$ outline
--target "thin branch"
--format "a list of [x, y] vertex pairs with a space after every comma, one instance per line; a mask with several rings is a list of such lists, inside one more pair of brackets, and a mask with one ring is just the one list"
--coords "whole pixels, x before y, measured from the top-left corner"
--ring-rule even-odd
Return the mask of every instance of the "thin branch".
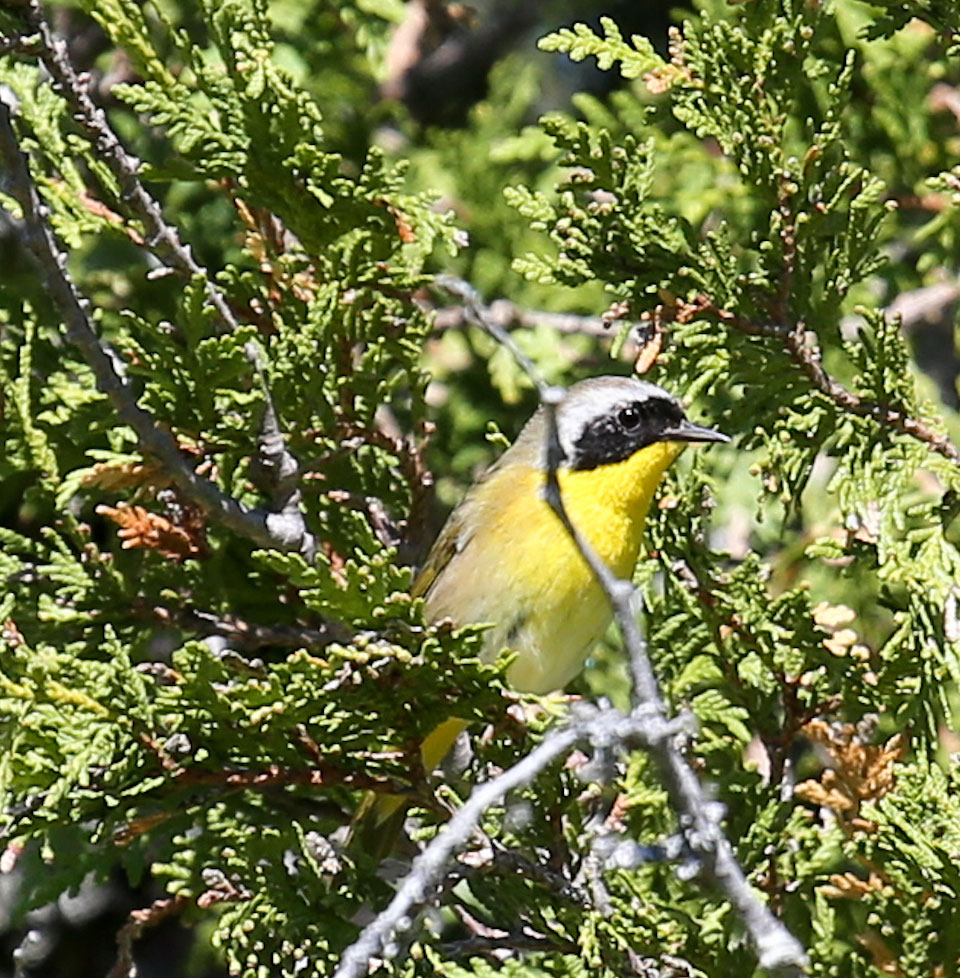
[[492, 858], [488, 866], [479, 867], [478, 871], [482, 872], [488, 869], [494, 871], [500, 870], [511, 874], [523, 876], [533, 882], [550, 890], [562, 899], [583, 906], [588, 905], [587, 893], [560, 873], [552, 871], [548, 866], [538, 862], [533, 862], [517, 851], [505, 848], [497, 843], [492, 843]]
[[434, 280], [434, 284], [460, 300], [467, 320], [490, 334], [496, 341], [507, 349], [516, 361], [537, 387], [542, 396], [549, 386], [533, 362], [518, 346], [503, 326], [489, 315], [489, 310], [484, 304], [479, 293], [469, 282], [449, 275], [437, 275]]
[[12, 53], [28, 55], [37, 55], [41, 42], [39, 37], [35, 35], [21, 34], [12, 34], [14, 35], [0, 37], [0, 57]]
[[206, 636], [219, 635], [231, 644], [248, 652], [265, 646], [318, 649], [334, 642], [348, 642], [355, 633], [338, 622], [328, 622], [313, 627], [299, 624], [271, 626], [248, 621], [231, 614], [219, 614], [209, 611], [187, 607], [176, 608], [139, 602], [131, 607], [132, 612], [162, 623]]
[[500, 961], [519, 952], [530, 952], [539, 953], [558, 952], [566, 954], [580, 954], [580, 947], [572, 942], [556, 937], [551, 938], [534, 936], [522, 932], [493, 937], [477, 935], [458, 941], [440, 944], [436, 949], [444, 958], [457, 958], [485, 956]]
[[370, 959], [378, 955], [395, 956], [394, 936], [413, 927], [412, 914], [432, 898], [451, 858], [469, 841], [485, 811], [502, 801], [508, 793], [530, 782], [554, 760], [567, 753], [580, 741], [605, 746], [611, 744], [650, 747], [653, 743], [672, 739], [679, 731], [678, 724], [653, 715], [645, 708], [636, 709], [628, 716], [612, 708], [600, 709], [581, 703], [570, 723], [549, 733], [536, 748], [500, 775], [476, 787], [463, 805], [415, 859], [410, 871], [400, 884], [390, 904], [363, 930], [358, 938], [343, 954], [334, 978], [363, 978], [367, 975]]
[[136, 434], [141, 450], [159, 459], [172, 479], [188, 498], [230, 529], [263, 546], [299, 550], [299, 543], [277, 534], [271, 524], [273, 515], [265, 511], [245, 508], [210, 481], [196, 474], [170, 434], [160, 428], [151, 414], [139, 406], [133, 391], [118, 369], [116, 359], [97, 335], [89, 315], [89, 302], [79, 294], [66, 268], [66, 256], [61, 250], [48, 223], [49, 210], [42, 202], [14, 132], [9, 105], [0, 98], [0, 157], [4, 162], [8, 192], [20, 204], [23, 214], [21, 232], [25, 245], [40, 266], [50, 297], [63, 319], [68, 340], [77, 347], [94, 373], [99, 390], [107, 396], [121, 421], [130, 426]]
[[[489, 317], [507, 329], [519, 327], [530, 328], [544, 326], [562, 334], [573, 335], [582, 335], [611, 340], [615, 338], [615, 331], [612, 327], [614, 320], [600, 316], [590, 316], [525, 309], [506, 299], [499, 299], [490, 303], [486, 308]], [[462, 327], [465, 323], [473, 321], [468, 309], [464, 305], [440, 306], [434, 311], [432, 322], [433, 332], [439, 333]], [[637, 324], [633, 323], [630, 329], [635, 329]]]
[[354, 493], [347, 490], [334, 489], [328, 491], [327, 495], [330, 500], [341, 505], [364, 513], [377, 538], [384, 547], [395, 548], [402, 542], [401, 527], [390, 517], [382, 501], [377, 497]]
[[[736, 910], [757, 951], [759, 966], [771, 970], [783, 969], [796, 973], [806, 967], [808, 959], [801, 944], [754, 894], [721, 829], [722, 807], [708, 799], [696, 776], [673, 741], [654, 737], [646, 747], [659, 769], [673, 807], [678, 814], [685, 841], [705, 874]], [[591, 569], [610, 602], [629, 657], [636, 701], [658, 725], [667, 724], [666, 711], [637, 618], [640, 594], [631, 582], [617, 578], [571, 521], [564, 505], [557, 472], [565, 458], [558, 434], [556, 412], [567, 393], [561, 388], [550, 386], [501, 326], [485, 317], [477, 292], [465, 283], [443, 279], [443, 286], [461, 296], [474, 318], [498, 342], [509, 349], [537, 387], [546, 418], [546, 466], [544, 496]]]
[[[64, 42], [55, 36], [45, 17], [39, 0], [30, 0], [28, 17], [32, 27], [40, 36], [39, 58], [50, 74], [53, 88], [66, 99], [77, 122], [90, 138], [100, 159], [107, 165], [119, 184], [122, 198], [143, 221], [150, 246], [167, 265], [191, 277], [199, 277], [203, 282], [207, 298], [216, 311], [226, 330], [234, 331], [240, 327], [225, 297], [208, 272], [194, 257], [190, 247], [181, 241], [176, 227], [167, 223], [159, 204], [146, 189], [139, 176], [139, 161], [128, 153], [111, 128], [104, 112], [90, 97], [87, 82], [75, 71]], [[307, 528], [302, 509], [297, 461], [287, 449], [267, 380], [265, 358], [258, 343], [251, 341], [244, 345], [245, 356], [253, 368], [264, 404], [259, 436], [259, 459], [263, 470], [269, 473], [273, 489], [274, 511], [266, 516], [271, 546], [300, 552], [311, 561], [316, 554], [316, 541]]]
[[[445, 815], [447, 810], [430, 797], [420, 795], [407, 782], [386, 776], [371, 775], [361, 771], [346, 770], [326, 760], [321, 750], [303, 725], [292, 731], [293, 739], [309, 757], [313, 766], [305, 768], [292, 768], [273, 763], [259, 769], [225, 769], [216, 771], [184, 766], [157, 737], [148, 732], [141, 732], [138, 738], [143, 747], [152, 754], [169, 779], [165, 787], [209, 787], [227, 790], [265, 790], [275, 787], [298, 786], [324, 788], [342, 786], [357, 790], [415, 799], [417, 804]], [[366, 760], [402, 762], [408, 755], [397, 751], [366, 752]]]
[[951, 279], [901, 293], [893, 300], [885, 310], [887, 316], [899, 316], [903, 329], [908, 330], [922, 323], [942, 320], [950, 308], [960, 300], [960, 279]]
[[406, 783], [384, 777], [378, 777], [360, 772], [345, 771], [327, 762], [315, 768], [301, 769], [285, 768], [273, 763], [261, 770], [234, 770], [212, 771], [178, 767], [170, 772], [173, 781], [176, 785], [221, 787], [225, 789], [267, 789], [278, 786], [309, 786], [321, 788], [340, 786], [392, 796], [399, 794], [408, 796], [412, 793]]

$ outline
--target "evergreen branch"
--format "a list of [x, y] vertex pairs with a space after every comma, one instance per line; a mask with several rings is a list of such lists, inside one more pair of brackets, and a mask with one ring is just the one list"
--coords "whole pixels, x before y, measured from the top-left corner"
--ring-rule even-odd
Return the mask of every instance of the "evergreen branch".
[[0, 153], [6, 174], [7, 190], [22, 207], [23, 220], [20, 230], [25, 246], [38, 262], [51, 299], [62, 317], [67, 338], [81, 353], [95, 375], [98, 389], [107, 396], [121, 421], [134, 429], [141, 450], [157, 458], [185, 496], [228, 528], [262, 546], [288, 550], [299, 549], [300, 541], [291, 539], [272, 522], [275, 515], [262, 510], [247, 509], [208, 480], [197, 474], [182, 455], [174, 438], [159, 427], [152, 415], [138, 404], [133, 390], [121, 374], [115, 357], [97, 334], [89, 314], [89, 301], [81, 296], [67, 270], [67, 258], [57, 242], [47, 220], [50, 212], [41, 199], [14, 131], [10, 106], [0, 98]]
[[[659, 769], [689, 847], [705, 873], [737, 911], [757, 951], [760, 966], [769, 970], [785, 969], [795, 974], [807, 966], [807, 956], [799, 942], [753, 893], [720, 826], [722, 811], [708, 800], [696, 776], [675, 743], [666, 738], [651, 738], [646, 748]], [[462, 297], [474, 320], [511, 353], [535, 384], [546, 416], [546, 465], [544, 497], [577, 547], [608, 598], [629, 657], [634, 687], [635, 713], [643, 709], [658, 727], [668, 723], [659, 687], [636, 616], [640, 595], [631, 581], [620, 579], [612, 572], [569, 518], [559, 485], [558, 470], [565, 457], [557, 429], [556, 410], [566, 395], [565, 390], [547, 384], [540, 373], [499, 324], [486, 317], [476, 292], [468, 283], [440, 276], [439, 284]]]
[[551, 763], [581, 742], [607, 748], [611, 745], [651, 747], [654, 743], [672, 740], [684, 725], [679, 721], [667, 721], [643, 705], [626, 715], [612, 708], [600, 709], [589, 704], [577, 704], [572, 721], [547, 735], [536, 748], [501, 774], [475, 788], [465, 802], [413, 862], [410, 872], [402, 881], [389, 905], [363, 930], [358, 938], [343, 954], [333, 978], [365, 978], [370, 960], [377, 955], [396, 956], [397, 949], [393, 943], [394, 935], [412, 927], [411, 913], [430, 900], [453, 855], [468, 842], [484, 813], [512, 791], [530, 782]]
[[725, 323], [749, 335], [773, 337], [781, 340], [786, 351], [806, 376], [813, 386], [842, 410], [861, 417], [869, 418], [880, 424], [925, 443], [929, 448], [960, 467], [960, 450], [945, 433], [938, 432], [922, 420], [873, 400], [858, 396], [828, 374], [824, 367], [819, 346], [808, 342], [809, 334], [801, 323], [791, 326], [769, 322], [759, 323], [718, 309], [710, 303], [708, 308]]
[[[39, 0], [30, 0], [28, 18], [40, 39], [39, 58], [50, 74], [53, 87], [68, 102], [75, 120], [87, 134], [101, 159], [118, 181], [122, 197], [143, 222], [147, 232], [147, 243], [167, 266], [202, 280], [207, 298], [228, 332], [240, 327], [223, 293], [216, 285], [208, 270], [196, 260], [190, 247], [182, 241], [176, 227], [167, 223], [160, 205], [146, 189], [139, 176], [139, 161], [128, 153], [110, 126], [104, 112], [90, 97], [86, 80], [75, 71], [64, 42], [55, 36], [45, 17]], [[316, 553], [316, 540], [306, 526], [299, 486], [299, 464], [286, 445], [267, 379], [267, 369], [262, 349], [258, 343], [251, 341], [244, 344], [244, 354], [253, 369], [264, 403], [258, 440], [258, 459], [262, 470], [268, 474], [272, 487], [273, 511], [265, 517], [272, 545], [287, 551], [296, 549], [312, 562]]]
[[829, 375], [823, 365], [822, 355], [818, 344], [810, 342], [811, 333], [806, 330], [802, 321], [793, 324], [771, 321], [758, 322], [720, 308], [708, 295], [700, 295], [692, 302], [675, 299], [676, 317], [679, 321], [689, 321], [698, 316], [706, 314], [713, 315], [723, 323], [748, 335], [770, 337], [780, 340], [786, 351], [816, 389], [842, 410], [861, 417], [869, 418], [900, 433], [915, 438], [956, 465], [960, 467], [960, 450], [945, 433], [939, 433], [924, 421], [868, 398], [859, 397]]

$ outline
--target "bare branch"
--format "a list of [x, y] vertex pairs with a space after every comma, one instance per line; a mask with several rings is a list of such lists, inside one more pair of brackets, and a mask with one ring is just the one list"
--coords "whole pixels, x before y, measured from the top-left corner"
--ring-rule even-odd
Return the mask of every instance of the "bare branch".
[[533, 952], [537, 953], [558, 952], [569, 954], [576, 954], [580, 952], [579, 946], [556, 937], [539, 937], [522, 933], [507, 933], [502, 936], [492, 936], [476, 935], [466, 939], [439, 945], [436, 949], [446, 958], [464, 958], [486, 956], [498, 961], [514, 956], [518, 952]]
[[[288, 769], [272, 763], [262, 770], [240, 770], [206, 771], [178, 767], [170, 772], [176, 786], [189, 785], [220, 787], [227, 789], [266, 789], [277, 786], [299, 785], [327, 788], [340, 785], [359, 790], [388, 794], [410, 794], [408, 786], [401, 782], [384, 777], [380, 778], [360, 772], [345, 771], [327, 762], [315, 768], [305, 769]], [[419, 803], [427, 801], [417, 798]]]
[[[545, 326], [561, 334], [575, 335], [579, 334], [612, 341], [615, 335], [611, 319], [600, 316], [586, 316], [540, 310], [525, 309], [506, 299], [499, 299], [490, 303], [486, 308], [488, 316], [506, 329], [519, 327], [530, 328]], [[433, 315], [433, 330], [437, 333], [459, 328], [467, 322], [472, 322], [468, 309], [462, 305], [437, 307]], [[631, 324], [631, 329], [635, 329], [637, 324]], [[449, 283], [449, 278], [441, 277]]]
[[542, 395], [548, 389], [548, 385], [533, 362], [520, 349], [504, 327], [490, 316], [479, 293], [470, 283], [456, 277], [447, 275], [438, 275], [434, 280], [434, 284], [460, 299], [468, 321], [486, 331], [512, 354], [516, 361], [535, 384]]
[[118, 370], [115, 358], [98, 336], [88, 313], [89, 302], [79, 294], [66, 268], [66, 256], [61, 250], [47, 221], [49, 211], [41, 200], [14, 132], [10, 107], [0, 99], [0, 152], [7, 176], [7, 189], [20, 205], [23, 213], [22, 235], [26, 247], [38, 262], [52, 300], [62, 316], [68, 340], [77, 347], [93, 371], [100, 391], [108, 397], [119, 418], [135, 431], [141, 450], [158, 458], [183, 494], [228, 528], [263, 546], [288, 550], [300, 548], [302, 542], [277, 533], [272, 522], [275, 515], [262, 510], [248, 509], [223, 492], [212, 482], [196, 474], [172, 436], [160, 428], [153, 417], [137, 403], [134, 392]]
[[[686, 843], [707, 876], [736, 910], [756, 949], [760, 966], [770, 970], [782, 969], [797, 973], [807, 966], [807, 957], [802, 946], [752, 891], [719, 825], [723, 815], [721, 806], [710, 801], [675, 743], [665, 738], [651, 738], [646, 747], [658, 767], [679, 819]], [[545, 497], [602, 587], [612, 607], [630, 661], [636, 702], [659, 726], [667, 723], [665, 708], [637, 618], [640, 594], [631, 582], [617, 578], [570, 519], [564, 504], [557, 474], [565, 456], [558, 435], [556, 413], [565, 396], [565, 390], [548, 385], [530, 360], [523, 354], [502, 327], [485, 316], [477, 293], [464, 283], [442, 279], [443, 286], [461, 296], [475, 322], [509, 350], [536, 384], [547, 421]]]
[[410, 871], [400, 884], [392, 901], [363, 931], [342, 957], [334, 978], [365, 978], [371, 958], [377, 955], [395, 956], [398, 949], [393, 943], [394, 936], [413, 927], [412, 914], [432, 898], [452, 856], [469, 841], [485, 811], [503, 800], [508, 793], [532, 780], [554, 760], [568, 752], [580, 741], [600, 746], [649, 746], [675, 737], [679, 731], [679, 724], [667, 722], [644, 707], [634, 710], [629, 716], [611, 708], [599, 709], [588, 704], [579, 704], [570, 723], [548, 734], [536, 748], [500, 775], [476, 787], [464, 804], [415, 859]]
[[[50, 74], [54, 89], [65, 98], [77, 122], [85, 132], [118, 182], [122, 198], [145, 224], [149, 245], [167, 266], [189, 276], [202, 279], [207, 297], [228, 332], [240, 327], [226, 299], [208, 271], [194, 257], [190, 247], [181, 241], [176, 227], [167, 223], [159, 204], [146, 189], [139, 176], [139, 161], [128, 153], [108, 123], [105, 113], [90, 97], [87, 84], [74, 69], [64, 42], [55, 36], [44, 16], [39, 0], [29, 0], [29, 20], [41, 41], [37, 53]], [[316, 541], [306, 526], [301, 504], [298, 462], [287, 449], [267, 380], [264, 354], [258, 343], [252, 341], [244, 344], [244, 353], [253, 368], [264, 403], [259, 436], [259, 458], [262, 468], [271, 477], [274, 512], [266, 515], [270, 546], [298, 551], [311, 561], [316, 554]]]
[[899, 316], [903, 328], [907, 330], [923, 322], [935, 321], [943, 317], [951, 306], [956, 304], [960, 298], [960, 279], [951, 279], [905, 292], [898, 295], [885, 310], [887, 316]]
[[[490, 869], [527, 877], [530, 880], [550, 890], [562, 899], [581, 905], [586, 905], [588, 901], [587, 894], [563, 875], [550, 869], [547, 865], [529, 860], [520, 852], [505, 848], [497, 843], [492, 843], [491, 859], [488, 865]], [[481, 866], [477, 871], [483, 871], [487, 866]]]

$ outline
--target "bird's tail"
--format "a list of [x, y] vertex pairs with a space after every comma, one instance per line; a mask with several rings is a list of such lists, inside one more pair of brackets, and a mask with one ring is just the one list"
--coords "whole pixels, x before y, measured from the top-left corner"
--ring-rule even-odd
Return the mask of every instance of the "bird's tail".
[[[347, 846], [352, 852], [364, 854], [378, 863], [388, 856], [393, 851], [402, 831], [409, 805], [408, 799], [401, 795], [388, 795], [368, 792], [354, 815]], [[442, 723], [427, 736], [421, 745], [421, 755], [424, 771], [431, 772], [438, 766], [447, 754], [459, 735], [467, 726], [467, 722], [457, 718], [450, 718]]]

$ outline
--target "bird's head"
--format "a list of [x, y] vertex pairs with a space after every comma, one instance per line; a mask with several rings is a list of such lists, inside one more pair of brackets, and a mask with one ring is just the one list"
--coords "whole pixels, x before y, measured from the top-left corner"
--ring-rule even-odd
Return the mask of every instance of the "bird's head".
[[[716, 430], [698, 425], [688, 420], [678, 400], [666, 390], [654, 384], [631, 377], [603, 376], [582, 381], [570, 387], [556, 409], [557, 432], [567, 468], [582, 471], [626, 461], [639, 451], [652, 445], [667, 444], [674, 446], [677, 453], [685, 443], [730, 442], [729, 437]], [[530, 422], [522, 437], [533, 448], [537, 442], [544, 444], [546, 416], [542, 408]]]

